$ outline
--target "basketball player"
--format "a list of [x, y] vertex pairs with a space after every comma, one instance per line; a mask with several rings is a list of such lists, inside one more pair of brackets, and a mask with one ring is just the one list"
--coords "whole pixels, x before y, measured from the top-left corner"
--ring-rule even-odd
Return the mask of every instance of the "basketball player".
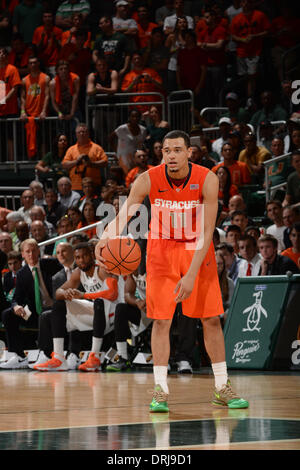
[[[70, 277], [56, 292], [56, 301], [53, 306], [51, 317], [51, 323], [54, 349], [50, 360], [42, 364], [35, 365], [34, 369], [42, 371], [57, 371], [68, 370], [68, 364], [64, 357], [64, 339], [66, 331], [78, 330], [82, 331], [93, 330], [92, 348], [87, 361], [77, 368], [82, 371], [99, 371], [101, 366], [99, 357], [104, 335], [113, 330], [115, 309], [118, 302], [123, 300], [122, 287], [123, 278], [111, 275], [95, 264], [94, 255], [92, 249], [88, 243], [78, 243], [74, 249], [74, 260], [77, 267], [72, 273]], [[81, 284], [85, 292], [77, 290]]]
[[[147, 290], [146, 294], [147, 316], [153, 319], [151, 344], [154, 367], [154, 380], [155, 384], [153, 397], [150, 407], [150, 412], [169, 412], [168, 399], [167, 369], [170, 352], [169, 332], [176, 304], [181, 302], [183, 314], [193, 318], [201, 318], [206, 349], [211, 361], [215, 382], [215, 387], [213, 403], [231, 408], [246, 408], [250, 405], [233, 391], [227, 375], [224, 340], [219, 317], [223, 312], [222, 301], [212, 240], [218, 208], [218, 178], [209, 169], [189, 162], [191, 152], [189, 136], [181, 131], [171, 131], [164, 137], [162, 150], [164, 163], [141, 174], [134, 182], [127, 200], [127, 204], [123, 205], [117, 217], [106, 228], [95, 250], [96, 256], [101, 266], [105, 269], [105, 261], [100, 254], [108, 239], [121, 233], [130, 217], [130, 207], [141, 203], [148, 194], [151, 204], [151, 221], [147, 247]], [[200, 208], [203, 208], [204, 220], [202, 231], [196, 230], [201, 218]]]

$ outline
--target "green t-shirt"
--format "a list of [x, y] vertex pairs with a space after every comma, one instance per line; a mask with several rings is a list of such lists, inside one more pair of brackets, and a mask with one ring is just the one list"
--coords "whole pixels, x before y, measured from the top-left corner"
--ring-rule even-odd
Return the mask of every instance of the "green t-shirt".
[[123, 68], [125, 56], [130, 54], [130, 47], [125, 35], [119, 32], [114, 32], [111, 36], [107, 36], [103, 34], [98, 35], [93, 49], [99, 51], [99, 57], [103, 54], [106, 59], [108, 63], [109, 69], [120, 71]]
[[25, 43], [28, 44], [32, 42], [33, 33], [36, 28], [42, 24], [43, 6], [38, 0], [31, 6], [27, 5], [23, 3], [23, 2], [16, 6], [13, 15], [13, 19], [12, 21], [13, 25], [18, 27], [18, 31], [23, 37]]
[[277, 162], [272, 163], [268, 168], [268, 173], [269, 181], [271, 182], [271, 186], [273, 186], [286, 182], [287, 178], [290, 173], [290, 158], [287, 158], [287, 159]]

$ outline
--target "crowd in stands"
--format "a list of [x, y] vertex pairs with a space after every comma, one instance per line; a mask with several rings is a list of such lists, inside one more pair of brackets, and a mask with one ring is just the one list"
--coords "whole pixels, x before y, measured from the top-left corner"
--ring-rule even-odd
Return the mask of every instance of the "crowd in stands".
[[[37, 250], [43, 264], [39, 276], [54, 275], [66, 266], [73, 269], [77, 243], [86, 242], [93, 250], [98, 238], [97, 228], [88, 226], [100, 221], [106, 204], [112, 204], [116, 213], [137, 176], [151, 167], [162, 163], [162, 140], [171, 128], [168, 117], [163, 115], [160, 105], [148, 104], [156, 100], [151, 93], [160, 92], [165, 99], [172, 91], [192, 90], [194, 99], [194, 125], [189, 131], [191, 139], [191, 162], [210, 168], [219, 178], [219, 210], [213, 239], [224, 306], [224, 322], [238, 277], [284, 275], [288, 272], [300, 273], [300, 105], [294, 100], [292, 83], [297, 77], [285, 67], [294, 66], [300, 34], [299, 6], [294, 1], [242, 0], [149, 1], [129, 0], [64, 0], [3, 0], [0, 4], [0, 132], [11, 117], [23, 122], [26, 135], [27, 156], [35, 163], [36, 177], [22, 194], [19, 210], [0, 208], [0, 248], [2, 275], [1, 310], [9, 351], [15, 353], [22, 363], [24, 356], [23, 347], [10, 339], [20, 325], [37, 325], [38, 314], [33, 302], [31, 320], [18, 313], [21, 300], [16, 273], [21, 267], [32, 266], [29, 253], [25, 253], [24, 242], [31, 240], [31, 251]], [[126, 118], [110, 131], [111, 109], [118, 106], [118, 96], [128, 94], [131, 103]], [[134, 310], [133, 324], [138, 323], [145, 306], [139, 297], [135, 302], [133, 292], [140, 279], [129, 279], [126, 297]], [[42, 123], [48, 116], [56, 118], [61, 125], [59, 133], [41, 141]], [[13, 133], [6, 129], [6, 140], [0, 144], [2, 161], [13, 161]], [[126, 369], [128, 356], [124, 349], [124, 328], [121, 333], [118, 325], [117, 343], [121, 370]], [[56, 300], [50, 279], [44, 277], [44, 287], [47, 296], [42, 308], [48, 310]], [[183, 371], [191, 370], [192, 341], [186, 351], [177, 351]], [[87, 124], [86, 104], [107, 104], [107, 114], [95, 112]], [[200, 113], [205, 107], [224, 108], [212, 118]], [[44, 333], [38, 345], [46, 358], [50, 356], [52, 343], [45, 348]], [[93, 341], [92, 353], [99, 354], [100, 342]], [[64, 259], [63, 246], [69, 252], [68, 262]], [[42, 244], [59, 235], [63, 237], [50, 243]], [[183, 324], [186, 332], [197, 327]], [[71, 347], [69, 351], [74, 357], [79, 351]], [[71, 125], [72, 133], [67, 132], [64, 124]], [[113, 161], [108, 158], [111, 151], [116, 155]], [[208, 132], [217, 128], [217, 137]], [[79, 229], [79, 233], [67, 235]]]

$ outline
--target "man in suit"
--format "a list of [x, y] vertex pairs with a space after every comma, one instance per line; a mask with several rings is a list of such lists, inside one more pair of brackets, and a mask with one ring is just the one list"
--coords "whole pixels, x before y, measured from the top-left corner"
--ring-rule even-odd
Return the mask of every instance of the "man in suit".
[[[56, 256], [62, 267], [52, 278], [52, 293], [55, 298], [55, 292], [70, 278], [71, 274], [75, 267], [74, 264], [74, 256], [72, 244], [66, 242], [62, 242], [57, 245]], [[34, 366], [42, 363], [50, 359], [53, 348], [53, 344], [51, 324], [51, 317], [52, 309], [50, 309], [45, 311], [41, 314], [39, 326], [39, 355], [34, 363], [29, 364], [29, 368], [34, 368]], [[71, 363], [75, 359], [72, 355], [70, 359], [70, 368], [74, 368]], [[76, 362], [76, 366], [80, 363], [79, 358]]]
[[25, 355], [19, 327], [24, 325], [28, 328], [38, 328], [41, 313], [51, 307], [53, 302], [52, 297], [52, 277], [61, 269], [61, 265], [56, 258], [40, 258], [40, 251], [36, 240], [32, 239], [28, 239], [23, 241], [20, 248], [25, 264], [17, 273], [16, 286], [11, 306], [2, 312], [2, 321], [5, 328], [6, 338], [6, 343], [11, 357], [0, 367], [6, 369], [19, 369], [28, 367], [28, 361]]

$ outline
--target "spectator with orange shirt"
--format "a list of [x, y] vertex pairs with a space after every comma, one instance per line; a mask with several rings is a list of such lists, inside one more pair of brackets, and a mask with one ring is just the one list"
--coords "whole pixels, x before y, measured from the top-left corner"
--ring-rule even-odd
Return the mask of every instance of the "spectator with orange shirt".
[[100, 168], [106, 167], [108, 160], [107, 156], [101, 146], [91, 141], [87, 125], [83, 123], [79, 123], [76, 127], [76, 133], [77, 143], [68, 149], [62, 163], [62, 168], [69, 171], [69, 176], [72, 183], [72, 190], [82, 192], [82, 179], [85, 177], [90, 177], [93, 181], [96, 187], [100, 188], [101, 184], [101, 177]]
[[147, 47], [149, 43], [151, 37], [151, 33], [154, 28], [158, 27], [159, 26], [155, 23], [150, 21], [149, 18], [149, 10], [147, 6], [145, 5], [140, 5], [137, 10], [138, 16], [137, 24], [138, 28], [137, 43], [139, 49], [142, 49]]
[[288, 248], [281, 252], [281, 255], [284, 256], [289, 257], [298, 267], [300, 270], [300, 222], [296, 222], [292, 227], [289, 236], [292, 246]]
[[30, 73], [24, 77], [22, 81], [21, 102], [21, 112], [20, 119], [25, 123], [27, 149], [29, 158], [33, 158], [37, 153], [37, 125], [35, 119], [36, 118], [44, 119], [47, 114], [50, 96], [49, 89], [50, 77], [41, 71], [38, 57], [31, 57], [28, 64]]
[[[72, 27], [62, 33], [61, 42], [61, 46], [65, 46], [63, 45], [70, 43], [75, 43], [76, 39], [75, 37], [75, 33], [83, 26], [84, 22], [82, 13], [76, 12], [72, 15], [71, 19], [72, 23]], [[83, 46], [86, 48], [91, 48], [91, 33], [89, 30], [87, 33], [87, 39]]]
[[54, 17], [52, 11], [46, 10], [43, 14], [43, 24], [35, 29], [33, 36], [32, 43], [36, 46], [36, 50], [37, 54], [47, 73], [52, 77], [55, 75], [55, 66], [57, 62], [60, 48], [61, 44], [62, 30], [54, 25]]
[[[5, 86], [1, 87], [0, 104], [0, 120], [16, 117], [18, 116], [18, 98], [17, 93], [21, 83], [20, 75], [16, 67], [8, 63], [8, 52], [6, 48], [0, 46], [0, 82]], [[7, 144], [7, 146], [3, 152], [7, 152], [6, 156], [9, 161], [12, 161], [14, 157], [13, 152], [13, 134], [11, 125], [6, 126], [3, 130], [1, 122], [0, 126], [1, 140], [3, 144]]]
[[[92, 201], [87, 201], [84, 206], [82, 212], [82, 221], [80, 221], [77, 227], [77, 229], [97, 223], [99, 220], [97, 216], [96, 215], [96, 208], [95, 203], [94, 205]], [[97, 235], [96, 227], [93, 227], [86, 230], [85, 233], [88, 237], [90, 239], [98, 236]]]
[[224, 161], [215, 166], [212, 170], [215, 174], [219, 168], [224, 166], [228, 168], [230, 172], [231, 176], [232, 184], [233, 184], [239, 187], [251, 183], [251, 176], [246, 164], [246, 163], [234, 160], [234, 154], [232, 145], [228, 142], [224, 142], [221, 153]]
[[11, 50], [8, 56], [8, 64], [14, 65], [17, 68], [21, 78], [28, 74], [28, 61], [30, 56], [33, 55], [33, 51], [31, 47], [25, 44], [22, 37], [20, 33], [16, 33], [12, 35], [11, 44]]
[[207, 88], [209, 92], [209, 101], [214, 106], [221, 106], [223, 102], [221, 94], [224, 86], [226, 57], [225, 52], [225, 48], [227, 36], [227, 32], [221, 25], [217, 23], [216, 13], [211, 9], [205, 11], [204, 15], [204, 19], [206, 23], [206, 28], [199, 33], [197, 37], [197, 43], [203, 50], [207, 52], [207, 74], [206, 78]]
[[241, 2], [242, 12], [234, 17], [231, 24], [231, 31], [232, 39], [236, 42], [237, 48], [237, 65], [238, 75], [241, 77], [247, 77], [247, 97], [253, 97], [255, 92], [258, 65], [262, 50], [263, 44], [263, 38], [267, 36], [270, 28], [270, 24], [266, 15], [261, 11], [254, 9], [253, 0], [242, 0]]
[[[125, 75], [121, 85], [122, 92], [127, 93], [138, 93], [155, 92], [164, 93], [161, 76], [153, 69], [148, 67], [144, 67], [141, 53], [135, 52], [132, 57], [132, 70]], [[140, 102], [154, 102], [161, 99], [160, 97], [153, 95], [138, 95], [130, 98], [130, 101], [137, 103]], [[149, 106], [136, 106], [142, 113], [149, 110]]]
[[134, 162], [136, 166], [128, 172], [128, 173], [125, 180], [125, 184], [128, 189], [131, 185], [134, 181], [138, 175], [148, 170], [154, 166], [152, 165], [148, 165], [148, 154], [146, 148], [136, 150], [134, 156]]
[[56, 74], [50, 83], [50, 95], [53, 108], [58, 115], [59, 119], [64, 120], [70, 120], [74, 118], [74, 116], [78, 109], [78, 101], [80, 86], [80, 80], [78, 76], [70, 71], [69, 63], [64, 60], [59, 60], [56, 65]]

